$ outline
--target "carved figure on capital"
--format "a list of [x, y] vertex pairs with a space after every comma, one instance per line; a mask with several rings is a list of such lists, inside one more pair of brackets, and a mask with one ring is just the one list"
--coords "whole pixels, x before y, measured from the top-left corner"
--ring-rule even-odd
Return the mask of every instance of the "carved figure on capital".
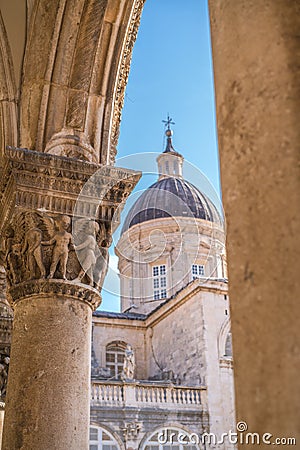
[[9, 285], [13, 285], [20, 282], [21, 276], [21, 244], [16, 242], [15, 237], [15, 233], [11, 226], [6, 230], [5, 239], [5, 260], [4, 262], [8, 281]]
[[81, 283], [85, 276], [88, 283], [92, 286], [100, 287], [99, 283], [104, 268], [103, 257], [103, 253], [105, 253], [105, 262], [107, 259], [106, 252], [103, 251], [100, 245], [106, 239], [106, 229], [103, 223], [99, 223], [93, 220], [81, 219], [76, 221], [74, 228], [74, 234], [75, 248], [81, 268], [77, 277], [72, 281]]
[[0, 399], [3, 400], [5, 399], [6, 395], [7, 382], [8, 378], [8, 373], [10, 358], [7, 354], [2, 354], [1, 352], [0, 357]]
[[25, 281], [45, 278], [47, 270], [49, 270], [48, 278], [53, 278], [58, 267], [58, 265], [63, 279], [66, 279], [66, 268], [69, 250], [71, 246], [72, 236], [68, 229], [72, 220], [67, 216], [61, 216], [51, 217], [42, 213], [23, 211], [13, 217], [14, 229], [11, 224], [6, 231], [6, 245], [5, 262], [8, 279], [10, 286], [12, 286]]
[[26, 211], [15, 215], [12, 222], [7, 228], [5, 238], [6, 254], [5, 259], [6, 271], [9, 284], [11, 286], [15, 285], [23, 281], [41, 278], [45, 278], [46, 272], [41, 246], [42, 239], [41, 218], [39, 214]]
[[108, 249], [111, 243], [112, 237], [111, 229], [108, 223], [87, 219], [75, 219], [73, 223], [73, 234], [71, 230], [71, 218], [66, 215], [53, 215], [37, 212], [23, 211], [14, 216], [14, 230], [11, 226], [7, 229], [5, 243], [5, 263], [10, 287], [26, 281], [42, 279], [61, 279], [86, 284], [101, 289], [108, 268]]
[[50, 236], [50, 240], [40, 242], [44, 246], [54, 246], [53, 248], [51, 261], [50, 270], [48, 277], [50, 279], [54, 278], [54, 275], [59, 265], [63, 280], [66, 280], [67, 266], [69, 251], [71, 249], [72, 241], [72, 234], [68, 231], [70, 227], [71, 221], [69, 216], [64, 215], [60, 217], [55, 219], [48, 217], [44, 217], [44, 223], [48, 232]]
[[108, 251], [112, 241], [112, 235], [111, 224], [106, 225], [102, 222], [102, 232], [98, 234], [98, 238], [97, 240], [100, 252], [99, 256], [96, 263], [94, 273], [95, 287], [99, 288], [100, 290], [103, 285], [104, 280], [108, 270], [109, 256]]
[[27, 255], [26, 266], [28, 271], [31, 277], [34, 278], [36, 277], [36, 268], [38, 267], [40, 274], [40, 278], [45, 278], [46, 270], [43, 261], [41, 246], [42, 238], [42, 233], [40, 229], [33, 227], [28, 230], [25, 234], [24, 240], [24, 244], [21, 250], [21, 255]]

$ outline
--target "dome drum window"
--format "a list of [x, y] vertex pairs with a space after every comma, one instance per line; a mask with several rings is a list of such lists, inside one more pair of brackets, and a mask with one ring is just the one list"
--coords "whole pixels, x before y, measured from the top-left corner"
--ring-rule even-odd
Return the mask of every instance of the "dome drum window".
[[153, 266], [152, 268], [153, 282], [153, 294], [154, 300], [156, 300], [163, 299], [167, 297], [167, 289], [166, 291], [167, 286], [166, 269], [166, 265], [161, 265], [157, 266]]

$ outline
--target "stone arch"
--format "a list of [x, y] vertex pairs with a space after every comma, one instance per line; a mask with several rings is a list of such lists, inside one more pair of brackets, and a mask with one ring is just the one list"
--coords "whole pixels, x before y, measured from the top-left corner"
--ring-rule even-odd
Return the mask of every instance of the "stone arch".
[[119, 345], [118, 346], [123, 349], [123, 348], [125, 349], [127, 344], [128, 343], [122, 340], [116, 339], [115, 338], [112, 342], [111, 340], [106, 344], [106, 348], [110, 348], [114, 346], [115, 346]]
[[131, 342], [126, 342], [124, 339], [124, 335], [123, 335], [120, 333], [116, 333], [112, 339], [112, 337], [108, 337], [104, 340], [102, 342], [103, 348], [105, 348], [112, 343], [117, 342], [122, 342], [125, 346], [125, 348], [127, 344]]
[[79, 158], [85, 160], [98, 163], [111, 164], [114, 160], [119, 130], [119, 124], [129, 70], [132, 50], [136, 37], [144, 0], [123, 0], [119, 2], [108, 0], [101, 2], [97, 0], [78, 0], [75, 5], [73, 0], [53, 1], [50, 6], [46, 0], [38, 0], [32, 10], [23, 67], [23, 81], [21, 101], [21, 145], [30, 149]]
[[101, 429], [109, 435], [113, 436], [112, 437], [116, 442], [119, 447], [120, 450], [125, 450], [125, 448], [124, 444], [116, 432], [110, 428], [105, 425], [104, 426], [101, 422], [100, 424], [95, 421], [91, 421], [90, 426], [90, 428], [94, 427], [95, 428]]
[[10, 46], [8, 40], [6, 31], [2, 16], [0, 11], [0, 93], [0, 166], [3, 159], [4, 151], [7, 145], [13, 146], [17, 146], [18, 140], [18, 131], [17, 124], [18, 120], [17, 103], [17, 92], [12, 58]]

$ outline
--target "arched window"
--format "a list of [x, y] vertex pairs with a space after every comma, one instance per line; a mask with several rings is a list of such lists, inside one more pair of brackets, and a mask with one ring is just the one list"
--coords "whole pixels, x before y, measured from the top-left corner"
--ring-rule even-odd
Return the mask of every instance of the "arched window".
[[225, 345], [225, 354], [224, 356], [228, 357], [232, 357], [232, 335], [230, 331], [227, 335]]
[[106, 346], [106, 367], [110, 369], [111, 377], [119, 378], [120, 373], [121, 374], [123, 367], [124, 359], [125, 355], [126, 343], [121, 341], [113, 341]]
[[199, 446], [197, 445], [200, 441], [200, 436], [195, 433], [189, 433], [181, 429], [171, 427], [173, 428], [164, 428], [156, 431], [148, 437], [141, 448], [141, 450], [199, 450]]
[[101, 428], [102, 427], [91, 426], [90, 431], [89, 450], [120, 450], [120, 448], [117, 442], [114, 438], [108, 431]]

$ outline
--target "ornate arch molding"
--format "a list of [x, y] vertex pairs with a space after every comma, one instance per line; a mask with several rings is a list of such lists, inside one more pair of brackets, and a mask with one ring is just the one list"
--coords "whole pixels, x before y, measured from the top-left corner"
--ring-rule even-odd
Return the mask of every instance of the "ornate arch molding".
[[11, 52], [2, 16], [0, 11], [0, 166], [3, 159], [4, 151], [7, 145], [13, 146], [17, 146], [18, 138], [18, 134], [17, 119], [18, 115], [17, 110], [17, 93], [12, 60]]
[[114, 161], [119, 131], [119, 126], [132, 53], [143, 6], [145, 0], [54, 0], [38, 0], [32, 12], [24, 61], [21, 106], [21, 146], [34, 150], [45, 151], [53, 154], [73, 157], [97, 163], [110, 164]]

